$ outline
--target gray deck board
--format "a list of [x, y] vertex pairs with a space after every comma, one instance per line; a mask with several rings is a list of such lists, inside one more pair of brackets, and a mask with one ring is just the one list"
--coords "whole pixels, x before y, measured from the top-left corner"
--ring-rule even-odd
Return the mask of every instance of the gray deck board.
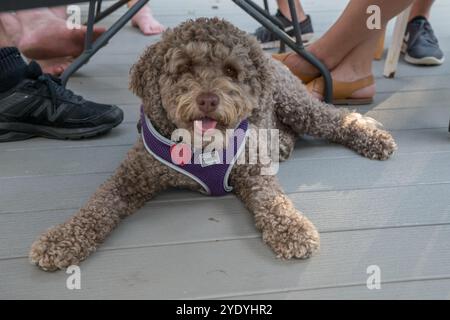
[[[89, 298], [192, 298], [313, 299], [354, 298], [371, 299], [400, 298], [450, 299], [450, 291], [450, 139], [447, 129], [450, 112], [450, 62], [435, 68], [412, 67], [401, 60], [396, 79], [386, 79], [381, 76], [384, 61], [373, 62], [378, 91], [373, 104], [354, 109], [381, 122], [393, 133], [399, 147], [392, 159], [384, 162], [370, 161], [339, 145], [305, 137], [298, 142], [292, 158], [280, 167], [279, 180], [297, 207], [315, 223], [322, 235], [322, 249], [318, 255], [307, 261], [284, 261], [276, 259], [268, 247], [262, 243], [251, 216], [233, 195], [214, 200], [191, 192], [172, 190], [158, 196], [136, 214], [126, 219], [97, 252], [82, 264], [82, 291], [68, 291], [65, 286], [67, 276], [64, 272], [44, 273], [28, 263], [26, 256], [33, 239], [46, 228], [61, 223], [75, 212], [113, 171], [137, 138], [136, 123], [139, 112], [139, 101], [128, 89], [129, 69], [146, 46], [157, 41], [160, 37], [144, 37], [127, 25], [109, 44], [70, 80], [69, 87], [87, 98], [100, 102], [117, 104], [125, 110], [125, 122], [103, 138], [71, 142], [40, 139], [0, 144], [0, 298]], [[258, 25], [228, 0], [170, 0], [151, 0], [152, 8], [163, 23], [171, 27], [188, 18], [218, 15], [226, 18], [250, 32]], [[313, 0], [304, 0], [304, 7], [312, 15], [316, 33], [321, 34], [336, 19], [347, 0], [330, 1], [324, 6]], [[436, 2], [432, 22], [444, 51], [450, 57], [450, 2]], [[381, 269], [382, 290], [367, 290], [366, 267], [377, 264]], [[101, 23], [108, 26], [123, 10], [122, 9]]]
[[[450, 167], [446, 165], [450, 160], [450, 153], [426, 153], [416, 154], [413, 158], [410, 154], [397, 155], [391, 161], [381, 162], [376, 162], [360, 158], [336, 158], [295, 160], [289, 161], [282, 165], [278, 174], [281, 183], [286, 192], [306, 192], [390, 187], [395, 186], [430, 184], [445, 184], [450, 183]], [[0, 178], [0, 201], [1, 205], [0, 212], [19, 212], [37, 210], [49, 210], [79, 207], [111, 173], [114, 168], [110, 168], [110, 172], [74, 174], [10, 177]], [[183, 192], [176, 192], [177, 197], [191, 197], [191, 193]], [[165, 199], [167, 192], [160, 197]], [[205, 198], [199, 194], [196, 198]]]
[[[450, 226], [416, 227], [329, 233], [322, 234], [322, 251], [316, 258], [305, 261], [281, 261], [276, 259], [259, 238], [239, 239], [135, 248], [96, 252], [96, 258], [89, 259], [83, 264], [82, 271], [85, 286], [79, 291], [70, 291], [64, 288], [66, 276], [63, 272], [55, 273], [43, 273], [27, 263], [26, 258], [9, 259], [1, 261], [3, 285], [10, 289], [0, 291], [0, 298], [8, 294], [21, 298], [42, 298], [43, 291], [48, 298], [94, 298], [100, 296], [106, 298], [218, 298], [243, 294], [254, 294], [258, 292], [277, 291], [281, 288], [293, 290], [366, 283], [366, 271], [368, 266], [375, 264], [381, 268], [383, 281], [406, 280], [418, 280], [431, 277], [448, 275], [450, 271], [450, 249], [447, 242]], [[37, 286], [39, 291], [33, 290]]]
[[332, 300], [337, 298], [344, 299], [382, 300], [384, 300], [388, 297], [392, 299], [407, 300], [418, 300], [418, 291], [420, 294], [420, 299], [431, 300], [450, 299], [449, 289], [450, 285], [450, 279], [428, 279], [421, 280], [398, 282], [384, 283], [381, 290], [368, 290], [365, 285], [352, 285], [344, 287], [338, 287], [297, 291], [291, 291], [272, 293], [253, 295], [247, 295], [232, 297], [229, 299], [249, 299], [253, 300], [260, 299], [278, 300], [293, 299], [317, 299]]
[[[380, 93], [407, 91], [421, 91], [428, 90], [435, 91], [441, 89], [450, 89], [450, 78], [447, 74], [433, 75], [424, 75], [420, 77], [414, 76], [403, 76], [400, 74], [393, 80], [381, 81], [377, 86], [377, 92]], [[118, 90], [123, 90], [127, 83], [127, 78], [123, 76], [112, 76], [108, 77], [96, 76], [87, 78], [78, 76], [75, 76], [69, 80], [69, 87], [74, 90], [82, 90], [87, 86], [95, 86], [97, 90], [107, 90], [111, 91]], [[104, 59], [113, 61], [116, 63], [124, 63], [121, 61], [134, 61], [138, 57], [134, 54], [119, 54], [115, 55], [109, 55]], [[381, 80], [383, 79], [380, 75], [377, 79]]]
[[[0, 179], [12, 177], [21, 177], [41, 175], [67, 175], [108, 172], [122, 160], [128, 150], [137, 138], [137, 132], [132, 132], [134, 128], [130, 128], [129, 140], [120, 140], [112, 145], [86, 145], [90, 140], [86, 140], [78, 145], [61, 141], [59, 146], [54, 143], [49, 145], [47, 140], [42, 139], [43, 146], [31, 145], [32, 139], [29, 144], [30, 148], [25, 148], [18, 143], [12, 144], [1, 144], [6, 150], [0, 150], [0, 172], [2, 172]], [[394, 131], [393, 134], [399, 147], [393, 161], [385, 162], [374, 161], [376, 165], [392, 165], [396, 163], [408, 162], [410, 157], [420, 158], [433, 156], [446, 158], [450, 151], [447, 137], [441, 135], [442, 129], [427, 129], [419, 131], [409, 130]], [[352, 158], [352, 163], [365, 163], [372, 165], [371, 163], [354, 152], [340, 145], [321, 140], [306, 137], [298, 142], [291, 158], [285, 163], [280, 164], [283, 171], [288, 171], [292, 161], [304, 161], [320, 159], [326, 161], [330, 158]], [[302, 166], [307, 166], [309, 162], [302, 162]], [[102, 140], [94, 140], [100, 144]], [[13, 161], [16, 159], [23, 159], [20, 161]], [[37, 162], [41, 165], [33, 166]], [[336, 163], [339, 167], [340, 160]], [[349, 160], [341, 160], [345, 163]]]
[[[404, 92], [396, 94], [380, 94], [375, 99], [375, 103], [371, 105], [352, 108], [367, 116], [372, 117], [383, 123], [384, 127], [390, 130], [413, 129], [420, 129], [441, 128], [448, 127], [448, 107], [445, 101], [438, 100], [438, 96], [446, 97], [445, 90], [433, 92], [417, 94], [408, 92]], [[124, 123], [134, 124], [133, 132], [136, 132], [136, 124], [139, 117], [139, 100], [133, 97], [133, 103], [129, 105], [129, 98], [118, 96], [117, 101], [125, 101], [125, 104], [117, 103], [125, 112]], [[97, 93], [91, 95], [90, 100], [99, 101], [103, 103], [114, 103], [114, 99], [110, 97], [101, 99], [96, 99], [96, 97], [102, 97]], [[431, 97], [429, 102], [424, 96], [425, 96]], [[404, 102], [409, 102], [410, 104], [405, 106]]]
[[[448, 196], [450, 184], [438, 184], [387, 188], [322, 192], [291, 193], [290, 196], [296, 206], [310, 218], [322, 233], [330, 232], [373, 229], [396, 228], [423, 225], [441, 225], [450, 224], [450, 200]], [[138, 213], [126, 219], [99, 250], [138, 247], [143, 245], [150, 246], [231, 239], [242, 237], [259, 237], [259, 232], [254, 228], [253, 219], [240, 202], [232, 196], [214, 202], [189, 199], [187, 200], [150, 202]], [[0, 224], [5, 228], [1, 236], [0, 259], [23, 256], [27, 254], [30, 243], [40, 231], [61, 223], [77, 210], [73, 208], [27, 212], [5, 213], [0, 214]], [[433, 197], [438, 197], [443, 200], [435, 201]], [[420, 212], [420, 215], [414, 215], [410, 212]]]
[[[18, 142], [0, 144], [0, 152], [8, 151], [35, 150], [43, 149], [48, 150], [79, 148], [99, 148], [111, 146], [122, 146], [126, 145], [130, 146], [136, 141], [137, 137], [136, 124], [131, 122], [122, 125], [100, 139], [92, 139], [67, 142], [65, 141], [57, 141], [40, 138]], [[444, 126], [439, 128], [406, 130], [391, 130], [391, 131], [400, 147], [396, 153], [426, 152], [449, 151], [448, 136], [442, 133]], [[339, 145], [327, 142], [322, 140], [305, 137], [298, 140], [296, 148], [292, 158], [313, 156], [316, 157], [328, 157], [333, 156], [348, 155], [353, 152]], [[6, 153], [3, 157], [9, 157]]]

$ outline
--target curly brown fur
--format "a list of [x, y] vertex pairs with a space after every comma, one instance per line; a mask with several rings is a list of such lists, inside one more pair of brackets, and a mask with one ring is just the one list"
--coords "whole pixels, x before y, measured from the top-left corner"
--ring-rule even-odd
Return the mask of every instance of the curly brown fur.
[[[169, 138], [176, 128], [183, 128], [192, 131], [194, 121], [206, 116], [216, 121], [219, 129], [232, 128], [244, 118], [248, 118], [252, 128], [280, 129], [280, 158], [284, 161], [291, 153], [298, 135], [307, 134], [340, 143], [371, 159], [387, 159], [395, 149], [395, 143], [389, 133], [379, 129], [372, 120], [352, 112], [325, 104], [310, 96], [303, 85], [281, 64], [266, 56], [255, 39], [223, 20], [202, 18], [195, 21], [187, 21], [175, 29], [166, 31], [161, 41], [149, 47], [131, 70], [130, 88], [142, 99], [144, 111], [161, 134]], [[133, 213], [156, 194], [170, 187], [184, 188], [200, 191], [201, 187], [198, 183], [162, 164], [147, 153], [140, 138], [115, 174], [100, 187], [84, 207], [68, 221], [49, 230], [38, 238], [31, 248], [30, 260], [45, 270], [54, 270], [78, 263], [94, 251], [123, 218]], [[313, 224], [295, 208], [280, 186], [275, 176], [262, 175], [262, 165], [236, 164], [231, 172], [230, 182], [235, 192], [255, 218], [257, 228], [261, 230], [263, 239], [280, 258], [308, 258], [319, 248], [319, 235]], [[220, 102], [217, 108], [207, 114], [199, 109], [196, 97], [203, 92], [214, 93]]]

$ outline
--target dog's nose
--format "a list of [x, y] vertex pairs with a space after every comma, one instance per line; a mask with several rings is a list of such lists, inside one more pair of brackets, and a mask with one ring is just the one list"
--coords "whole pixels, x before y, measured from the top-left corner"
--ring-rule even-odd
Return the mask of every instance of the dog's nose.
[[200, 110], [205, 113], [209, 113], [215, 111], [217, 108], [219, 104], [220, 99], [219, 99], [218, 95], [208, 92], [206, 93], [202, 93], [197, 96], [196, 101], [198, 105]]

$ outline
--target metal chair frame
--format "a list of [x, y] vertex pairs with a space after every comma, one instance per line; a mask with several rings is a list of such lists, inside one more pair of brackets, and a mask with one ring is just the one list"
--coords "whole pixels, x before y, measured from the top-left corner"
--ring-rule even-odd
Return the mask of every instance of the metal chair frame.
[[301, 37], [301, 31], [296, 12], [294, 0], [288, 0], [288, 2], [293, 24], [295, 37], [295, 41], [293, 41], [289, 35], [283, 30], [283, 27], [277, 19], [270, 15], [268, 4], [267, 0], [264, 0], [264, 9], [251, 0], [231, 0], [237, 5], [262, 25], [277, 36], [280, 40], [282, 44], [279, 50], [284, 51], [284, 44], [289, 47], [300, 56], [317, 68], [325, 80], [324, 93], [324, 101], [328, 103], [332, 103], [332, 94], [333, 90], [332, 85], [332, 80], [330, 72], [324, 64], [312, 54], [305, 49]]

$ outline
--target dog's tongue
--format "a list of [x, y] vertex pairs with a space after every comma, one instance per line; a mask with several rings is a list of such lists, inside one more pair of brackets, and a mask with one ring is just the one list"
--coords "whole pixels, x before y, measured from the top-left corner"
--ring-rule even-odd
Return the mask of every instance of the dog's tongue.
[[204, 118], [200, 120], [197, 120], [194, 122], [197, 129], [203, 133], [210, 129], [215, 129], [217, 124], [217, 121], [210, 118]]

